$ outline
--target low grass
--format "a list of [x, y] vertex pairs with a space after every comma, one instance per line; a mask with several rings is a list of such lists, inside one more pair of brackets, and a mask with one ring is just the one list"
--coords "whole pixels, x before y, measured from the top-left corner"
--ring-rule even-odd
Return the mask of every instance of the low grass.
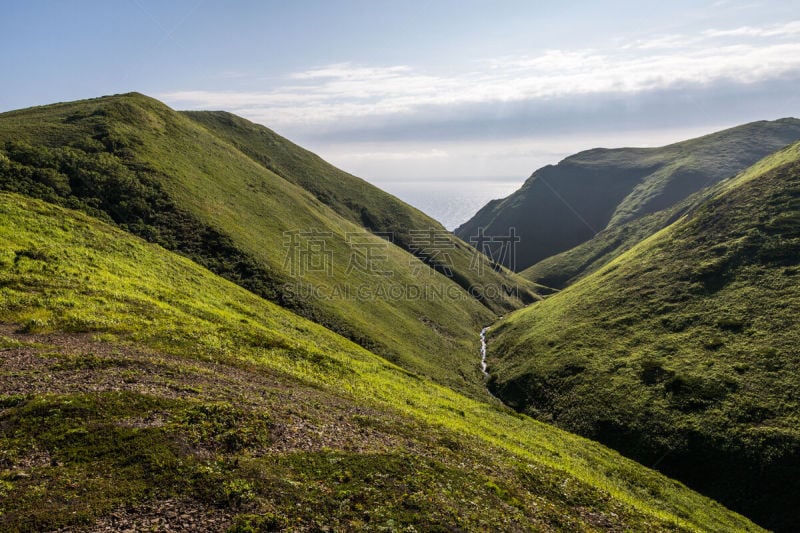
[[[395, 243], [436, 270], [447, 275], [495, 313], [502, 314], [535, 300], [541, 288], [520, 278], [506, 268], [489, 260], [449, 232], [437, 221], [371, 184], [331, 165], [316, 155], [284, 138], [267, 128], [226, 112], [188, 111], [182, 113], [232, 144], [243, 153], [269, 170], [308, 191], [341, 216], [377, 234], [392, 234]], [[437, 243], [429, 243], [419, 239], [415, 231], [429, 229], [435, 230]], [[495, 290], [501, 287], [515, 288], [511, 293]], [[447, 262], [438, 261], [445, 253]]]
[[266, 301], [187, 260], [87, 216], [15, 194], [0, 193], [0, 322], [4, 323], [1, 375], [5, 388], [0, 399], [0, 524], [7, 531], [83, 526], [119, 507], [170, 498], [189, 499], [230, 515], [232, 531], [277, 529], [498, 530], [759, 530], [756, 526], [712, 501], [597, 444], [514, 413], [499, 405], [480, 402], [412, 374], [318, 325]]
[[675, 222], [681, 217], [706, 201], [724, 187], [718, 184], [698, 191], [687, 198], [665, 209], [622, 223], [607, 227], [588, 240], [566, 251], [544, 259], [520, 272], [520, 275], [536, 283], [557, 289], [561, 289], [598, 270], [639, 243]]
[[507, 317], [489, 332], [493, 392], [518, 410], [603, 442], [716, 498], [767, 527], [785, 531], [798, 530], [800, 462], [798, 351], [800, 304], [800, 217], [800, 144], [794, 144], [708, 192], [708, 197], [675, 222], [554, 296]]

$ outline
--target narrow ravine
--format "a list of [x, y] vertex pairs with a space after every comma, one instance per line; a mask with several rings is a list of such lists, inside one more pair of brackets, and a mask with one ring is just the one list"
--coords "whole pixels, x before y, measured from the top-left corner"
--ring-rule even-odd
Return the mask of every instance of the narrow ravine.
[[487, 351], [486, 334], [489, 328], [488, 326], [482, 329], [480, 333], [481, 347], [481, 369], [483, 374], [486, 379], [488, 379], [489, 375], [487, 371], [487, 364], [486, 360], [487, 356]]

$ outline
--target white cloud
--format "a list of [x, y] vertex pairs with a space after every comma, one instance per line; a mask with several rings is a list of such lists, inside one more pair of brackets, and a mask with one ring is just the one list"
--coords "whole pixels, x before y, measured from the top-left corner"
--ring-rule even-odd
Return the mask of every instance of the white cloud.
[[348, 63], [339, 63], [320, 68], [317, 68], [291, 74], [290, 77], [294, 79], [318, 79], [323, 78], [358, 79], [369, 78], [373, 79], [390, 78], [398, 74], [402, 74], [411, 70], [411, 68], [403, 65], [383, 68], [372, 68], [366, 67], [354, 68]]
[[[379, 184], [389, 181], [410, 181], [421, 178], [437, 180], [455, 179], [459, 182], [468, 179], [478, 180], [498, 176], [520, 179], [526, 177], [535, 169], [547, 164], [554, 164], [571, 154], [598, 146], [598, 136], [587, 133], [583, 135], [570, 134], [534, 136], [489, 141], [481, 140], [380, 142], [349, 142], [312, 144], [308, 147], [323, 154], [328, 161], [357, 175], [372, 178]], [[653, 131], [636, 130], [603, 135], [601, 143], [606, 148], [629, 146], [659, 146], [717, 131], [724, 126], [708, 125], [703, 127], [669, 128]]]
[[728, 30], [717, 30], [713, 29], [704, 31], [703, 35], [707, 37], [779, 37], [800, 35], [800, 21], [792, 21], [787, 23], [775, 25], [758, 27], [750, 26], [745, 26]]
[[791, 21], [781, 25], [749, 26], [731, 29], [710, 29], [695, 35], [664, 35], [645, 41], [632, 41], [614, 49], [548, 50], [535, 55], [494, 58], [480, 62], [481, 70], [434, 74], [406, 65], [378, 67], [339, 63], [292, 73], [277, 87], [261, 92], [178, 91], [158, 95], [173, 106], [185, 108], [226, 109], [271, 126], [295, 131], [330, 130], [390, 117], [432, 116], [458, 106], [530, 102], [545, 102], [551, 99], [598, 94], [628, 94], [679, 88], [704, 87], [718, 82], [749, 84], [800, 72], [800, 42], [792, 37], [800, 34], [800, 21]]
[[800, 21], [791, 21], [781, 24], [762, 26], [746, 26], [730, 29], [708, 29], [697, 35], [675, 34], [660, 35], [647, 39], [639, 39], [622, 45], [622, 49], [656, 50], [661, 49], [670, 50], [676, 50], [700, 46], [714, 46], [712, 42], [724, 39], [736, 38], [743, 39], [761, 39], [793, 37], [800, 35]]
[[360, 163], [372, 161], [386, 161], [423, 160], [438, 159], [450, 157], [450, 155], [447, 151], [439, 149], [411, 149], [403, 151], [392, 150], [364, 151], [353, 151], [351, 148], [343, 157], [351, 163]]
[[698, 43], [700, 39], [681, 34], [674, 34], [672, 35], [665, 35], [643, 40], [638, 40], [623, 46], [626, 49], [652, 50], [661, 49], [677, 49], [689, 47]]

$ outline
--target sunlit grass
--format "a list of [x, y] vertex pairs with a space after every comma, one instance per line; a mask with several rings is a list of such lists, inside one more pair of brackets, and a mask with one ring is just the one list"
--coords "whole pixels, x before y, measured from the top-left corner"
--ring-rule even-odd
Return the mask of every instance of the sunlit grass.
[[[0, 199], [0, 319], [32, 333], [65, 331], [111, 337], [124, 345], [147, 347], [191, 361], [213, 361], [233, 365], [253, 365], [291, 382], [319, 389], [359, 406], [367, 406], [422, 425], [413, 438], [449, 438], [464, 443], [463, 457], [496, 465], [503, 480], [481, 480], [479, 494], [490, 490], [497, 503], [515, 497], [522, 513], [542, 513], [545, 520], [550, 511], [534, 511], [530, 498], [538, 492], [552, 512], [575, 512], [576, 505], [618, 510], [632, 529], [747, 530], [753, 525], [708, 499], [597, 444], [514, 413], [498, 405], [478, 402], [402, 369], [315, 324], [274, 306], [188, 261], [82, 215], [15, 195], [1, 194]], [[258, 474], [248, 473], [240, 483], [223, 472], [202, 470], [191, 458], [180, 458], [162, 441], [170, 427], [129, 434], [138, 447], [159, 444], [146, 460], [165, 464], [164, 476], [187, 469], [211, 483], [225, 481], [231, 492], [216, 494], [217, 500], [260, 498]], [[149, 483], [165, 481], [157, 476], [127, 471], [137, 499], [147, 494]], [[88, 397], [84, 416], [110, 417]], [[100, 440], [114, 458], [119, 430]], [[250, 464], [255, 472], [267, 465], [242, 458], [236, 475], [242, 475], [242, 465]], [[461, 490], [472, 490], [455, 470], [450, 474]], [[226, 422], [220, 421], [208, 438], [224, 434]], [[30, 401], [59, 403], [58, 399], [14, 399], [23, 406]], [[169, 401], [159, 409], [191, 410], [191, 405], [170, 406]], [[115, 491], [101, 508], [123, 500]], [[56, 434], [41, 435], [44, 442], [60, 441]], [[403, 431], [398, 422], [386, 431]], [[13, 414], [24, 422], [25, 410]], [[80, 469], [71, 462], [65, 470]], [[174, 431], [189, 431], [179, 424]], [[50, 487], [52, 495], [62, 489]]]
[[797, 278], [800, 261], [800, 144], [794, 144], [713, 188], [680, 219], [547, 300], [507, 316], [490, 334], [497, 394], [518, 409], [606, 443], [647, 464], [658, 464], [662, 470], [768, 525], [785, 530], [795, 530], [800, 441], [798, 407], [800, 384], [796, 370], [800, 355], [797, 345], [800, 290]]

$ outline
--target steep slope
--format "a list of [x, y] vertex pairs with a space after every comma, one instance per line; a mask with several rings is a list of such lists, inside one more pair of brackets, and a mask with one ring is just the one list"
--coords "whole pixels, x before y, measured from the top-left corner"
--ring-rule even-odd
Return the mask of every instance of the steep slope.
[[640, 218], [620, 224], [607, 227], [588, 240], [568, 250], [542, 260], [520, 272], [520, 275], [536, 283], [557, 289], [561, 289], [583, 277], [597, 270], [637, 244], [673, 223], [691, 209], [709, 198], [718, 188], [713, 185], [691, 195], [686, 199], [666, 209], [645, 215]]
[[232, 530], [495, 530], [758, 531], [756, 526], [710, 500], [595, 443], [461, 395], [406, 372], [328, 330], [261, 299], [189, 261], [85, 215], [14, 194], [0, 193], [0, 504], [0, 527], [5, 531], [54, 530], [95, 524], [99, 528], [143, 530], [161, 528]]
[[514, 313], [490, 331], [492, 391], [517, 409], [602, 442], [679, 479], [769, 527], [786, 532], [800, 529], [800, 425], [800, 379], [797, 372], [800, 352], [800, 142], [772, 155], [733, 179], [720, 183], [712, 197], [666, 228], [551, 298]]
[[490, 202], [470, 220], [454, 232], [465, 241], [483, 227], [487, 235], [506, 235], [513, 226], [520, 239], [515, 260], [505, 257], [503, 263], [519, 272], [544, 259], [572, 248], [590, 239], [607, 227], [613, 228], [646, 215], [671, 207], [696, 192], [750, 166], [760, 159], [800, 138], [800, 119], [787, 118], [770, 122], [755, 122], [660, 148], [593, 149], [568, 157], [555, 166], [546, 166], [536, 171], [520, 189], [505, 199]]
[[[486, 262], [476, 268], [474, 250], [446, 230], [440, 223], [382, 190], [329, 164], [316, 155], [289, 141], [267, 128], [227, 112], [188, 111], [183, 113], [233, 145], [267, 169], [305, 189], [342, 216], [380, 235], [390, 234], [396, 244], [420, 258], [439, 272], [445, 274], [495, 312], [501, 314], [531, 302], [540, 288], [520, 279], [507, 269]], [[436, 243], [420, 237], [431, 231], [436, 235]], [[437, 259], [443, 250], [447, 252], [447, 261], [441, 262]], [[515, 291], [510, 294], [498, 287], [516, 287]]]
[[[335, 212], [307, 191], [261, 165], [196, 122], [158, 102], [137, 93], [21, 110], [0, 115], [0, 187], [82, 210], [186, 256], [250, 290], [333, 329], [405, 367], [477, 396], [485, 394], [480, 371], [472, 356], [477, 348], [477, 331], [495, 315], [455, 279], [466, 276], [455, 264], [447, 276], [390, 242]], [[422, 246], [427, 246], [428, 262], [446, 264], [454, 256], [464, 257], [471, 252], [466, 245], [433, 228], [416, 235]], [[504, 310], [520, 303], [512, 296], [517, 279], [510, 275], [496, 275], [486, 285], [496, 297], [491, 307]], [[473, 251], [476, 272], [493, 273], [490, 262]], [[519, 284], [525, 300], [533, 298], [524, 281]]]

